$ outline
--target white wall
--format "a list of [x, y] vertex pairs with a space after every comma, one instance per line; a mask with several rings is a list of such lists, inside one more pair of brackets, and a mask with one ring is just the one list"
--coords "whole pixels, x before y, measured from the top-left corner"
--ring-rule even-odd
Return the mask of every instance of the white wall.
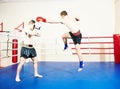
[[[114, 13], [114, 0], [67, 0], [63, 1], [59, 0], [53, 1], [48, 1], [44, 0], [46, 1], [28, 2], [20, 2], [4, 3], [0, 3], [0, 22], [3, 22], [4, 24], [4, 30], [10, 30], [11, 32], [11, 34], [16, 33], [15, 35], [21, 35], [14, 32], [14, 28], [16, 27], [23, 22], [25, 22], [25, 27], [29, 20], [34, 19], [38, 16], [42, 16], [46, 18], [56, 19], [60, 19], [59, 13], [63, 10], [67, 10], [69, 14], [71, 14], [79, 16], [81, 20], [80, 23], [81, 28], [83, 36], [112, 36], [114, 33], [114, 25], [115, 23], [114, 18], [115, 20]], [[51, 43], [52, 45], [53, 43], [56, 48], [56, 42], [58, 43], [57, 46], [58, 47], [62, 49], [63, 45], [61, 38], [61, 36], [64, 32], [68, 31], [66, 27], [60, 24], [53, 24], [55, 25], [47, 24], [43, 24], [42, 31], [42, 36], [41, 38], [37, 38], [42, 45], [41, 47], [45, 46], [49, 48]], [[75, 61], [74, 58], [76, 58], [75, 56], [69, 55], [69, 58], [64, 58], [67, 56], [63, 54], [64, 55], [59, 55], [59, 58], [52, 55], [47, 55], [41, 56], [41, 60], [49, 60], [51, 58], [50, 60], [56, 61], [57, 61], [56, 58], [63, 60], [69, 61], [71, 60]], [[87, 57], [87, 59], [85, 55], [85, 60], [89, 60], [89, 61], [93, 60], [93, 58]], [[43, 43], [43, 39], [47, 39], [48, 42], [48, 39], [50, 44], [49, 44], [44, 42]], [[95, 60], [100, 60], [100, 56], [96, 56]], [[113, 60], [113, 56], [112, 56], [110, 60]], [[53, 50], [55, 51], [57, 49]]]
[[116, 34], [120, 34], [120, 0], [115, 0], [115, 32]]
[[[59, 19], [59, 15], [60, 11], [65, 9], [66, 10], [71, 14], [74, 14], [80, 17], [81, 19], [81, 24], [83, 28], [83, 32], [84, 34], [95, 35], [112, 35], [114, 32], [114, 1], [112, 0], [75, 0], [77, 1], [73, 0], [69, 1], [68, 0], [64, 1], [60, 1], [59, 0], [55, 1], [48, 1], [30, 2], [22, 2], [16, 3], [18, 2], [12, 3], [0, 3], [0, 21], [4, 22], [5, 26], [4, 27], [5, 30], [13, 30], [19, 24], [24, 21], [27, 22], [31, 19], [35, 19], [38, 16], [42, 16], [48, 18], [54, 18]], [[53, 26], [52, 29], [54, 28], [54, 29], [58, 28]]]

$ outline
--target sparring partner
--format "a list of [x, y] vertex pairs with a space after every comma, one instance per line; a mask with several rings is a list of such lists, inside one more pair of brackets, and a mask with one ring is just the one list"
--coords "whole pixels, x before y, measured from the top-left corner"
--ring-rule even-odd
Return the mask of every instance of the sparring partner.
[[83, 62], [82, 54], [80, 48], [81, 41], [82, 37], [82, 35], [80, 31], [80, 28], [77, 21], [81, 20], [77, 17], [75, 17], [68, 15], [67, 11], [63, 11], [60, 13], [61, 19], [61, 21], [56, 21], [47, 19], [46, 21], [46, 19], [42, 17], [41, 21], [44, 22], [51, 23], [55, 24], [53, 23], [57, 24], [55, 23], [61, 23], [65, 25], [69, 30], [69, 32], [68, 32], [64, 34], [63, 33], [62, 39], [64, 43], [64, 49], [65, 51], [68, 47], [67, 40], [68, 38], [72, 38], [73, 42], [75, 46], [76, 51], [79, 61], [79, 66], [78, 71], [81, 71], [82, 70], [84, 65]]
[[33, 62], [34, 66], [34, 76], [37, 77], [44, 77], [42, 75], [38, 74], [38, 66], [37, 61], [38, 63], [36, 51], [34, 47], [33, 46], [33, 39], [32, 41], [33, 36], [40, 36], [36, 29], [35, 28], [35, 21], [34, 20], [30, 20], [28, 24], [28, 27], [23, 30], [22, 32], [23, 36], [22, 34], [23, 40], [23, 44], [21, 50], [20, 58], [20, 62], [17, 68], [16, 79], [15, 77], [16, 82], [20, 82], [21, 81], [20, 77], [20, 73], [25, 62], [27, 58], [31, 58]]
[[62, 11], [60, 14], [62, 21], [62, 22], [69, 30], [69, 32], [65, 33], [65, 35], [64, 33], [62, 37], [64, 44], [64, 50], [66, 50], [68, 48], [67, 39], [71, 37], [75, 46], [76, 51], [79, 61], [79, 66], [78, 71], [81, 71], [83, 68], [83, 64], [84, 66], [83, 61], [82, 54], [80, 48], [81, 41], [82, 37], [82, 35], [80, 31], [80, 28], [77, 21], [79, 21], [79, 18], [77, 17], [75, 17], [68, 15], [67, 11]]

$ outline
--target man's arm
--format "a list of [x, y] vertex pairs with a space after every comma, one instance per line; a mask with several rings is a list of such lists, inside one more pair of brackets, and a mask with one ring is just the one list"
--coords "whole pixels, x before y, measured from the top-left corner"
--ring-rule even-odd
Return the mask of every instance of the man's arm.
[[59, 24], [59, 23], [63, 24], [62, 21], [54, 20], [47, 19], [46, 22], [48, 23], [55, 24]]
[[31, 36], [40, 36], [40, 35], [36, 30], [32, 31], [26, 30], [25, 33], [26, 35]]
[[47, 19], [43, 17], [40, 16], [36, 18], [36, 21], [39, 22], [49, 23], [53, 24], [57, 24], [62, 23], [61, 21], [50, 19], [47, 18]]

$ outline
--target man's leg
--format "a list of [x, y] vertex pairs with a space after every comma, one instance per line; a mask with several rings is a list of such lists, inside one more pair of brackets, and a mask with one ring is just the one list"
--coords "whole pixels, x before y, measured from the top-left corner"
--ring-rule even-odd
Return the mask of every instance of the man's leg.
[[25, 61], [26, 60], [22, 57], [21, 56], [20, 62], [17, 68], [16, 79], [15, 77], [16, 82], [22, 81], [20, 79], [20, 73]]
[[44, 77], [38, 73], [38, 61], [36, 57], [35, 57], [33, 58], [32, 59], [34, 63], [34, 76], [37, 77]]
[[78, 71], [81, 71], [83, 67], [84, 63], [83, 65], [83, 61], [82, 54], [80, 48], [80, 44], [76, 44], [75, 46], [77, 55], [80, 63], [79, 62], [79, 67]]
[[67, 33], [66, 33], [62, 35], [62, 39], [64, 43], [64, 49], [65, 51], [68, 47], [67, 40], [67, 38], [70, 38], [69, 32]]

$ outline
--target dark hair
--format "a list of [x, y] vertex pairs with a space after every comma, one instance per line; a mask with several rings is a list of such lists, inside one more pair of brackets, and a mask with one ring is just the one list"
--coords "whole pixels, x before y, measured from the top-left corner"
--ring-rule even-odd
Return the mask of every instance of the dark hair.
[[66, 15], [64, 16], [68, 15], [67, 10], [66, 12], [65, 10], [60, 13], [61, 17], [63, 15]]
[[33, 25], [33, 30], [35, 27], [35, 21], [34, 20], [30, 20], [28, 24], [31, 25]]
[[35, 21], [34, 20], [30, 20], [29, 23], [30, 24], [35, 24]]

